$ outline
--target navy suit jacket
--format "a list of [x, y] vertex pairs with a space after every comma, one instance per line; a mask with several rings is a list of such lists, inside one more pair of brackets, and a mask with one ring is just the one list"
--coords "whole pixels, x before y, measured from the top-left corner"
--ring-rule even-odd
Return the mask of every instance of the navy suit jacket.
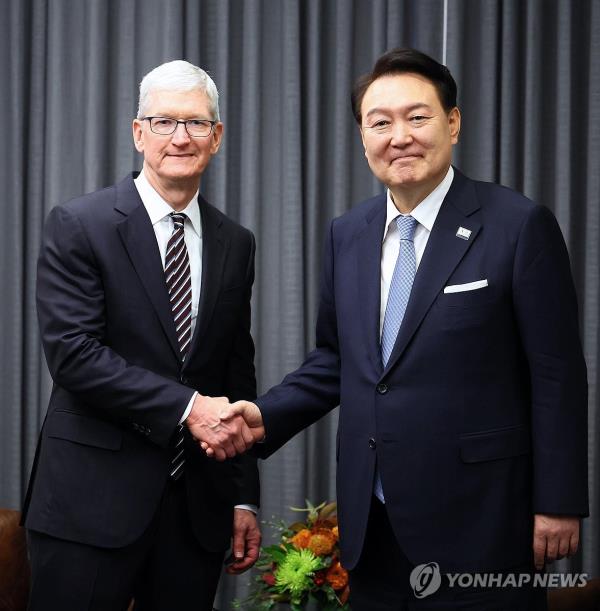
[[[47, 220], [38, 266], [37, 302], [42, 341], [54, 384], [24, 507], [25, 526], [53, 536], [104, 547], [122, 547], [142, 535], [157, 509], [171, 468], [173, 434], [195, 389], [205, 395], [250, 398], [256, 396], [253, 343], [250, 333], [250, 299], [254, 273], [255, 242], [251, 232], [239, 226], [199, 197], [202, 226], [202, 285], [198, 315], [190, 353], [182, 364], [158, 246], [150, 220], [131, 176], [116, 185], [53, 208]], [[207, 458], [185, 429], [186, 481], [190, 517], [195, 535], [206, 549], [219, 552], [228, 546], [232, 527], [234, 503], [259, 503], [257, 462], [249, 456], [219, 463]]]
[[[386, 216], [385, 195], [368, 200], [332, 222], [326, 244], [315, 348], [303, 365], [257, 401], [264, 418], [266, 433], [263, 456], [273, 452], [297, 432], [340, 403], [337, 445], [337, 489], [342, 561], [350, 569], [360, 558], [371, 500], [376, 461], [380, 469], [388, 513], [400, 546], [413, 563], [437, 561], [443, 570], [482, 570], [514, 566], [531, 558], [533, 513], [587, 515], [587, 380], [578, 331], [578, 312], [566, 247], [551, 211], [502, 186], [474, 181], [457, 172], [439, 212], [417, 272], [405, 315], [388, 366], [382, 367], [379, 341], [381, 248]], [[489, 286], [464, 292], [444, 292], [444, 287], [486, 280]], [[456, 236], [460, 227], [471, 231], [467, 240]]]

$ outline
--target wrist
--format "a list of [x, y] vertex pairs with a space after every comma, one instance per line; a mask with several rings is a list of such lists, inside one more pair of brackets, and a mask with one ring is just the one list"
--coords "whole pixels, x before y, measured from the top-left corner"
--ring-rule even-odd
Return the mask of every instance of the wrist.
[[200, 393], [196, 393], [196, 395], [193, 402], [192, 407], [190, 412], [185, 420], [185, 424], [188, 426], [193, 425], [200, 420], [200, 413], [202, 409], [202, 402], [204, 398]]
[[238, 504], [234, 506], [234, 511], [246, 511], [251, 513], [255, 516], [258, 512], [258, 508], [256, 505], [248, 504]]

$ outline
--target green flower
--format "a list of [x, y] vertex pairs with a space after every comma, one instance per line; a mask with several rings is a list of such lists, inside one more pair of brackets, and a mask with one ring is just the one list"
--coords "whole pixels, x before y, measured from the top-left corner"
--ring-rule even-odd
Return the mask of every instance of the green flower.
[[275, 577], [276, 588], [281, 592], [286, 591], [290, 593], [292, 602], [299, 603], [303, 595], [306, 591], [310, 590], [313, 584], [312, 577], [315, 571], [323, 568], [323, 562], [308, 549], [290, 549], [277, 569]]

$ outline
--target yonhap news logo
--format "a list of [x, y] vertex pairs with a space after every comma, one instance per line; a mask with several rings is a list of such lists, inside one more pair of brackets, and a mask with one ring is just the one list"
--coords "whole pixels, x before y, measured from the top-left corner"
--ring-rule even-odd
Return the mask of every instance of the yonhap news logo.
[[583, 573], [452, 573], [441, 574], [438, 563], [433, 562], [417, 565], [410, 574], [410, 583], [415, 597], [421, 599], [430, 596], [439, 590], [442, 584], [442, 577], [446, 579], [450, 588], [493, 588], [528, 587], [544, 588], [583, 587], [587, 584], [589, 574]]
[[440, 587], [442, 581], [439, 566], [435, 561], [430, 563], [418, 565], [412, 571], [410, 575], [410, 583], [416, 598], [424, 598], [436, 592]]

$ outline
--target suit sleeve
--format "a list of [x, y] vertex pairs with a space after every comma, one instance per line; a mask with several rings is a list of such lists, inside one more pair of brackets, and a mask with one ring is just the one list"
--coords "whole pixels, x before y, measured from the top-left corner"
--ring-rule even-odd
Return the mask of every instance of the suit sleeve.
[[104, 295], [101, 273], [80, 221], [72, 211], [60, 205], [51, 211], [46, 224], [38, 264], [37, 291], [37, 308], [42, 341], [49, 369], [55, 384], [76, 395], [86, 406], [102, 412], [103, 417], [128, 425], [137, 422], [148, 422], [150, 413], [152, 423], [147, 439], [165, 448], [194, 390], [141, 367], [132, 365], [103, 343], [106, 326]]
[[[256, 379], [254, 363], [255, 348], [251, 334], [251, 296], [254, 277], [255, 243], [254, 235], [250, 234], [250, 253], [248, 258], [247, 281], [237, 329], [229, 355], [226, 382], [226, 394], [231, 402], [242, 400], [254, 400], [256, 396]], [[256, 457], [248, 454], [243, 454], [231, 459], [234, 470], [234, 485], [236, 489], [235, 505], [250, 504], [258, 506], [260, 502], [260, 492], [259, 475]]]
[[316, 330], [316, 347], [307, 357], [302, 365], [295, 371], [286, 376], [283, 381], [255, 401], [262, 413], [266, 434], [265, 443], [255, 447], [260, 456], [264, 458], [276, 451], [293, 436], [319, 419], [339, 404], [340, 390], [340, 364], [334, 291], [334, 229], [335, 221], [333, 221], [326, 239], [321, 283], [319, 307]]
[[535, 206], [522, 226], [517, 245], [513, 278], [513, 299], [520, 335], [530, 368], [533, 463], [533, 513], [576, 515], [588, 515], [587, 450], [587, 374], [579, 336], [577, 304], [567, 250], [559, 227], [552, 213], [544, 206]]

